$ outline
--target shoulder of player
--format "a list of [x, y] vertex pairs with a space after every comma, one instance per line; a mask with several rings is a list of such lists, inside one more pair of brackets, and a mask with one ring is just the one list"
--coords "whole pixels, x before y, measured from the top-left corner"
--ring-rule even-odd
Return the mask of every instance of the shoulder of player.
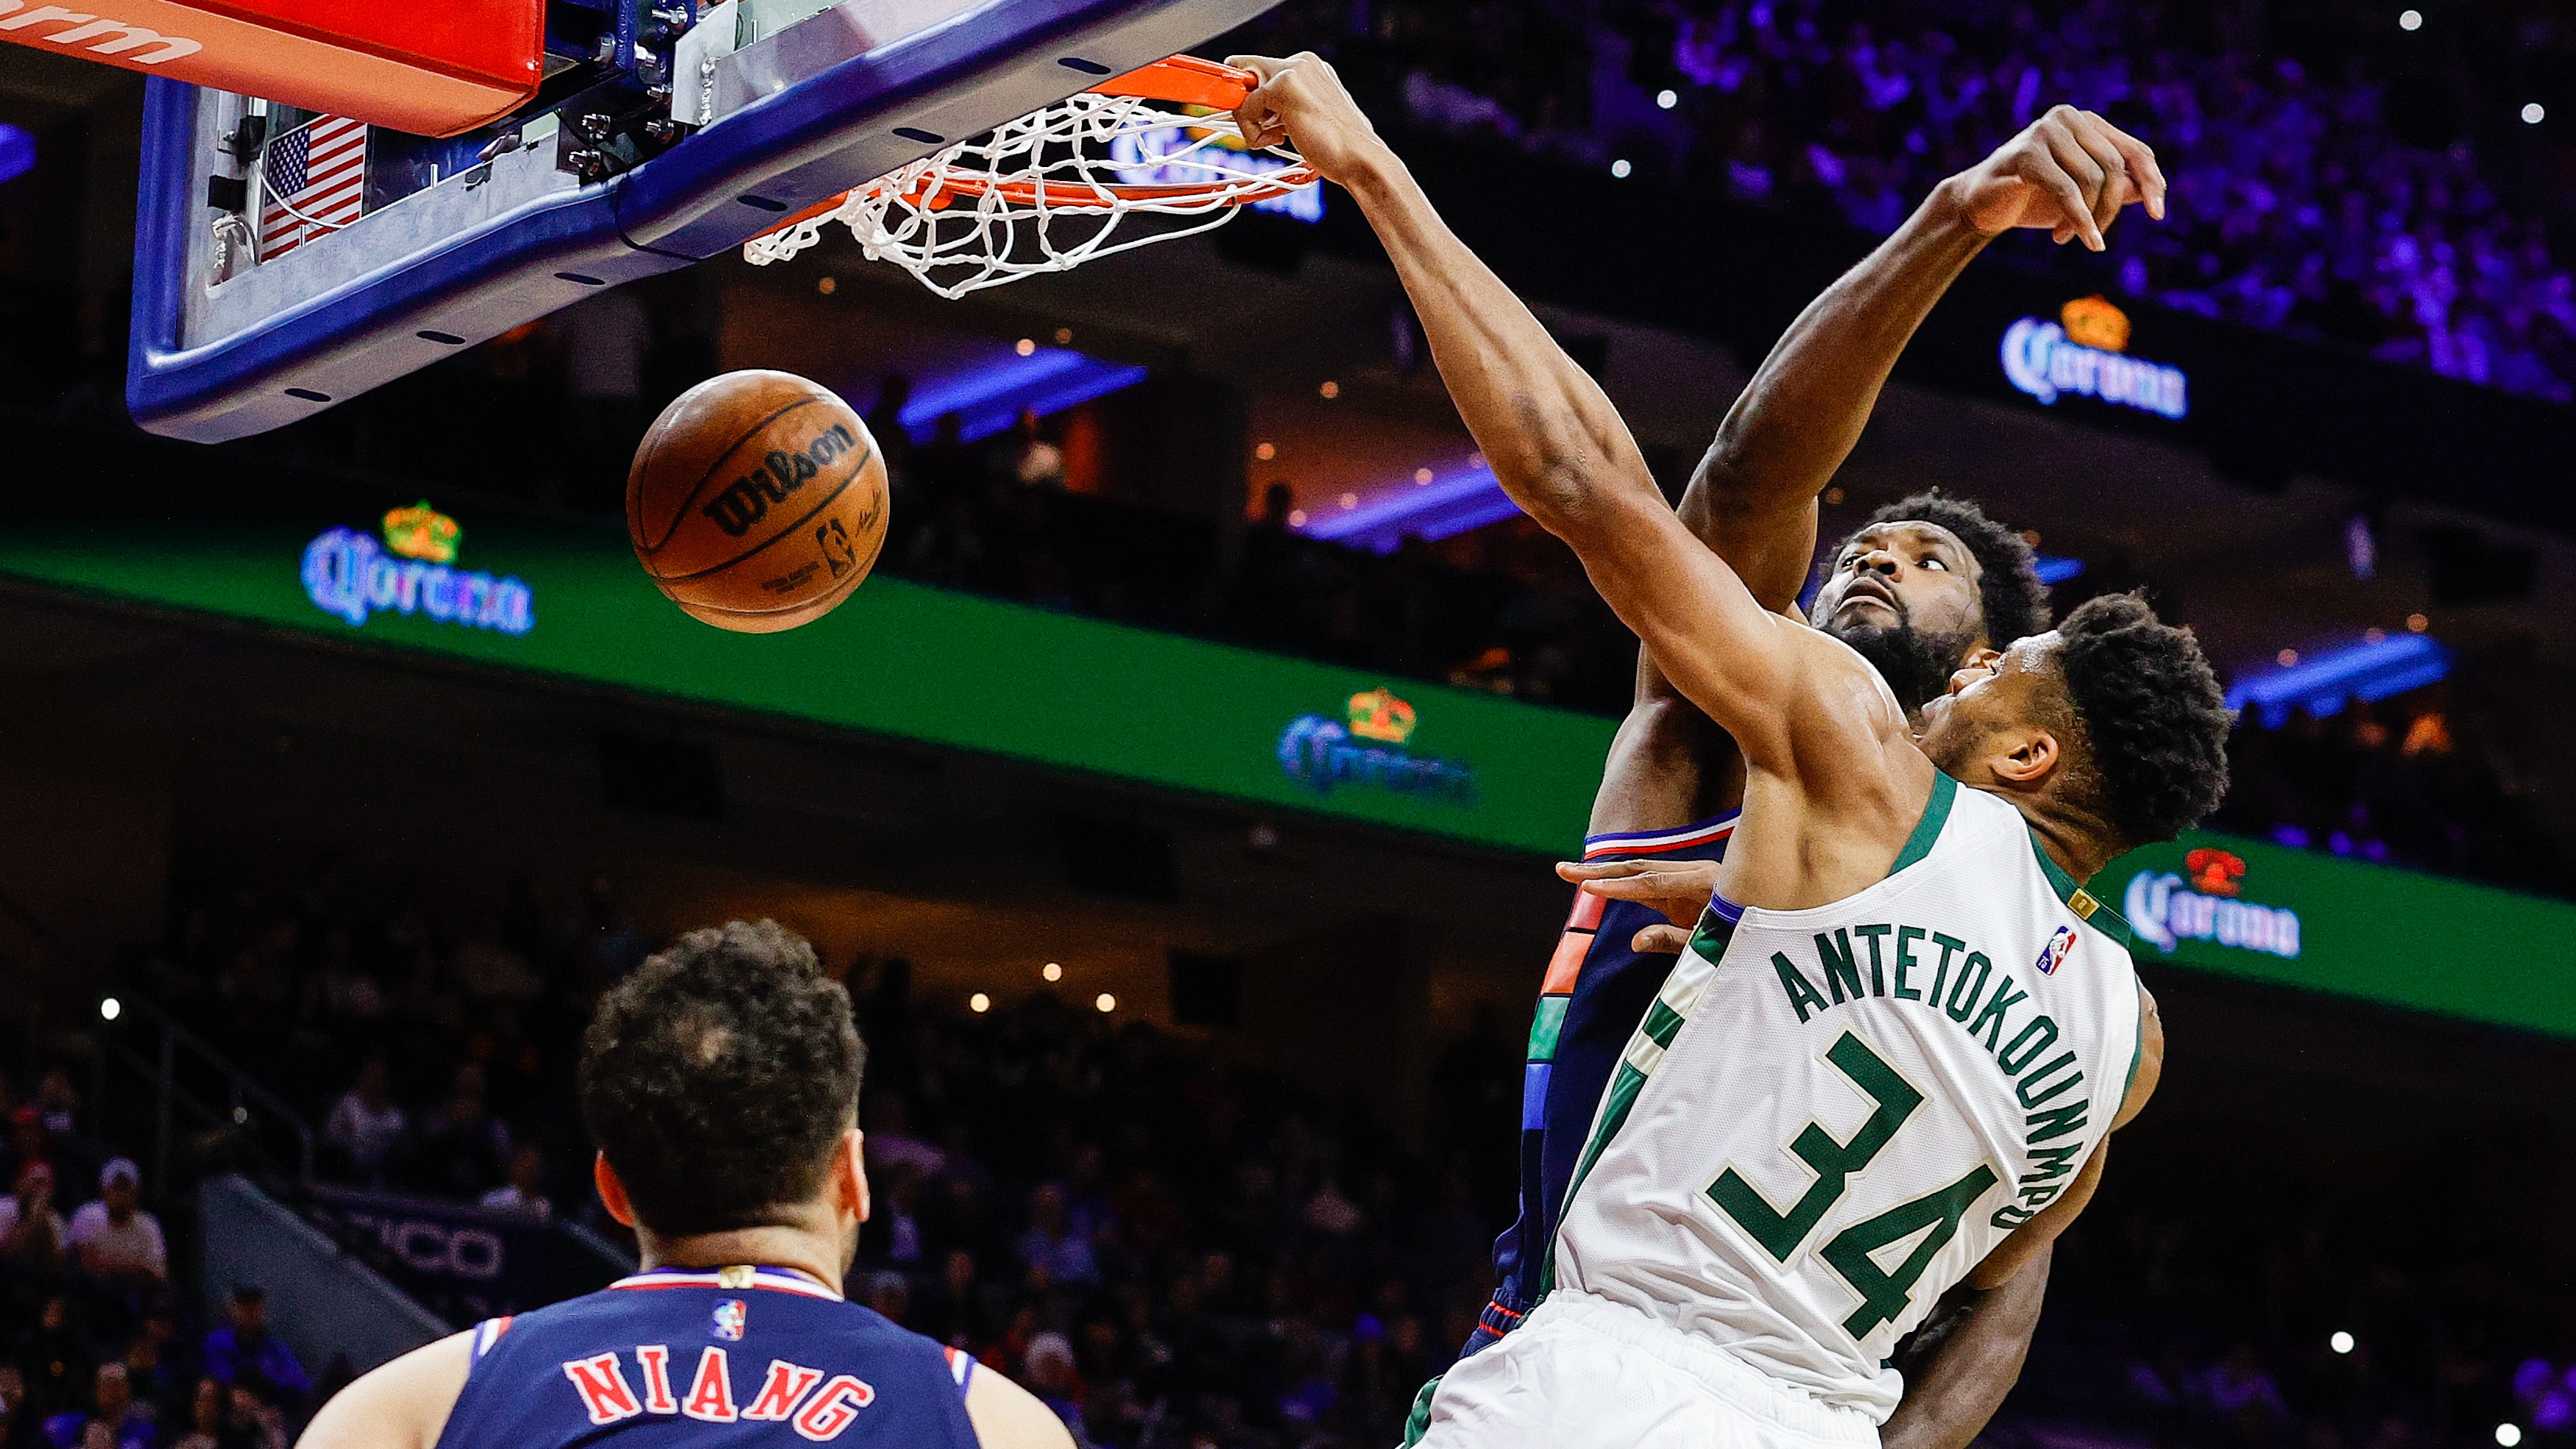
[[[1870, 746], [1905, 767], [1920, 756], [1903, 709], [1877, 669], [1845, 642], [1784, 613], [1774, 617], [1785, 658], [1793, 662], [1790, 702], [1780, 715], [1782, 727], [1805, 742], [1825, 741], [1842, 752]], [[1840, 762], [1840, 771], [1848, 771], [1853, 758], [1846, 752]]]
[[968, 1416], [981, 1449], [1073, 1449], [1074, 1441], [1065, 1423], [1029, 1391], [1003, 1375], [978, 1368], [968, 1385], [965, 1400]]
[[394, 1359], [356, 1379], [321, 1406], [296, 1449], [431, 1449], [437, 1442], [472, 1370], [472, 1329], [445, 1337]]

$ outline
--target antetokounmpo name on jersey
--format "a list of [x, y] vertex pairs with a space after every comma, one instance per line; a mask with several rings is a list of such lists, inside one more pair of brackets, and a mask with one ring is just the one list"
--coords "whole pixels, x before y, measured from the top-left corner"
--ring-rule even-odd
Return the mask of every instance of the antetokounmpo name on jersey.
[[[1865, 996], [1915, 1002], [1942, 1012], [1985, 1050], [2015, 1086], [2017, 1098], [2027, 1111], [2025, 1151], [2029, 1165], [2014, 1185], [2014, 1199], [1995, 1212], [1992, 1225], [2009, 1230], [2027, 1221], [2061, 1194], [2081, 1165], [2087, 1148], [2089, 1093], [2049, 1106], [2079, 1088], [2085, 1076], [2072, 1049], [2042, 1059], [2061, 1038], [2060, 1026], [2046, 1013], [2030, 1015], [2015, 1028], [2011, 1012], [2031, 999], [2007, 972], [1998, 981], [1990, 958], [1958, 938], [1911, 924], [1870, 924], [1815, 934], [1816, 975], [1813, 979], [1783, 953], [1773, 952], [1770, 961], [1799, 1020]], [[1938, 950], [1938, 961], [1927, 961], [1925, 947]]]
[[749, 1405], [738, 1408], [726, 1349], [711, 1345], [703, 1347], [685, 1394], [675, 1393], [668, 1345], [646, 1344], [633, 1349], [642, 1392], [628, 1379], [621, 1356], [614, 1351], [563, 1363], [561, 1368], [580, 1398], [593, 1425], [608, 1425], [645, 1415], [675, 1415], [710, 1423], [773, 1421], [787, 1424], [803, 1437], [818, 1444], [838, 1438], [875, 1399], [877, 1393], [869, 1383], [849, 1374], [827, 1376], [826, 1371], [773, 1359]]

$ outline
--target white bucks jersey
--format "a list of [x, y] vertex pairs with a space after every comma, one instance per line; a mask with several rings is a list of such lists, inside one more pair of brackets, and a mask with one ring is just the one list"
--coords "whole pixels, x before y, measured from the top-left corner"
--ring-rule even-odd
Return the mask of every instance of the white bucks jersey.
[[2047, 859], [2015, 808], [1940, 776], [1924, 818], [1887, 878], [1834, 905], [1788, 912], [1713, 906], [1631, 1045], [1599, 1112], [1554, 1245], [1553, 1282], [1630, 1306], [1824, 1399], [1885, 1420], [1902, 1388], [1886, 1359], [1938, 1297], [2068, 1186], [2111, 1127], [2137, 1062], [2142, 1018], [2124, 925]]

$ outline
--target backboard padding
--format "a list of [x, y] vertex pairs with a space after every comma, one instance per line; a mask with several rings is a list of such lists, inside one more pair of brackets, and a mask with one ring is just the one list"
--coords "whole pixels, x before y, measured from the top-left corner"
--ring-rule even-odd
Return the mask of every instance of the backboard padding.
[[584, 183], [555, 167], [555, 144], [544, 138], [494, 156], [483, 179], [450, 178], [366, 215], [348, 229], [210, 286], [214, 210], [204, 180], [237, 99], [156, 78], [148, 88], [127, 402], [140, 425], [165, 435], [212, 442], [280, 427], [610, 286], [728, 252], [795, 212], [924, 156], [945, 143], [894, 134], [898, 128], [956, 140], [1062, 99], [1099, 79], [1198, 45], [1267, 9], [1275, 0], [852, 0], [715, 60], [717, 118], [673, 148], [607, 180]]

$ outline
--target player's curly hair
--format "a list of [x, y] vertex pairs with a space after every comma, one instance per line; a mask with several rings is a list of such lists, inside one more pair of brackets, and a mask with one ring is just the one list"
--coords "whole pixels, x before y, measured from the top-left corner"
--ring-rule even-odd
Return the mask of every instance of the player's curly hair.
[[2075, 609], [2058, 625], [2061, 641], [2053, 660], [2076, 720], [2083, 753], [2081, 781], [2099, 794], [2098, 805], [2130, 847], [2169, 840], [2216, 809], [2228, 785], [2227, 741], [2233, 720], [2214, 672], [2191, 631], [2161, 623], [2144, 600], [2132, 594], [2098, 596]]
[[853, 1123], [865, 1055], [844, 987], [823, 974], [811, 945], [771, 920], [692, 931], [604, 995], [584, 1037], [578, 1085], [584, 1119], [626, 1189], [639, 1222], [663, 1236], [684, 1236], [775, 1223], [780, 1208], [809, 1200], [819, 1189], [838, 1135]]
[[2052, 612], [2048, 587], [2037, 576], [2035, 551], [2022, 536], [1993, 520], [1973, 501], [1951, 498], [1935, 487], [1878, 509], [1863, 527], [1906, 521], [1932, 522], [1959, 537], [1980, 563], [1980, 601], [1987, 640], [1997, 648], [2047, 629]]

